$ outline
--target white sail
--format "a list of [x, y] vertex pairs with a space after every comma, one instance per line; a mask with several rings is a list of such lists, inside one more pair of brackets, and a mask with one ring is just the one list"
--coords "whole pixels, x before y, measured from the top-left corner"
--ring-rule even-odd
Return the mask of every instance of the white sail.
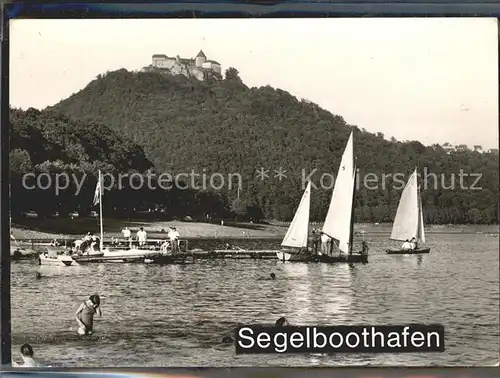
[[303, 248], [307, 247], [308, 243], [309, 226], [310, 208], [311, 187], [311, 183], [309, 182], [304, 192], [294, 217], [282, 242], [281, 245], [285, 247], [290, 247]]
[[339, 249], [345, 253], [349, 253], [349, 245], [352, 225], [351, 223], [355, 178], [353, 147], [353, 134], [351, 133], [342, 157], [330, 204], [323, 228], [323, 233], [339, 241]]
[[419, 192], [417, 178], [417, 168], [415, 170], [409, 179], [402, 193], [395, 218], [390, 239], [401, 241], [409, 240], [415, 237], [417, 241], [425, 242], [422, 207]]

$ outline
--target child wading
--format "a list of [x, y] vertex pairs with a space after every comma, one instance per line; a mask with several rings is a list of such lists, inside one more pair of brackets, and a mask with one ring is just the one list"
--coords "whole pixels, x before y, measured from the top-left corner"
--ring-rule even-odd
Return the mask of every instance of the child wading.
[[100, 305], [100, 299], [99, 295], [91, 295], [87, 300], [82, 303], [76, 312], [76, 319], [79, 325], [78, 332], [81, 335], [89, 335], [93, 333], [93, 318], [96, 313], [99, 317], [102, 316]]

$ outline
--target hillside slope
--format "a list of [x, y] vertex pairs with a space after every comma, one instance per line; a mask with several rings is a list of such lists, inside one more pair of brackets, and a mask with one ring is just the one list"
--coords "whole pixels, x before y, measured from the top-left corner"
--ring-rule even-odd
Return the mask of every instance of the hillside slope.
[[[483, 176], [478, 184], [483, 190], [471, 190], [458, 187], [457, 175], [455, 189], [443, 189], [441, 183], [431, 184], [422, 190], [427, 223], [489, 223], [498, 221], [498, 156], [468, 152], [447, 155], [439, 146], [426, 147], [418, 142], [387, 141], [382, 134], [372, 134], [346, 124], [342, 117], [332, 114], [312, 103], [299, 100], [285, 91], [269, 87], [249, 88], [242, 83], [235, 69], [231, 69], [225, 80], [218, 82], [200, 82], [180, 76], [168, 76], [155, 73], [133, 73], [122, 70], [108, 73], [94, 80], [84, 89], [51, 108], [81, 122], [102, 122], [118, 133], [140, 145], [158, 172], [185, 173], [192, 171], [209, 174], [216, 172], [223, 174], [240, 173], [243, 179], [240, 208], [252, 204], [262, 211], [265, 217], [290, 220], [302, 193], [302, 178], [317, 169], [312, 178], [317, 186], [322, 173], [336, 173], [342, 152], [351, 129], [355, 132], [355, 152], [362, 182], [367, 173], [375, 173], [379, 178], [377, 189], [363, 186], [358, 190], [356, 216], [359, 221], [392, 221], [399, 199], [401, 186], [395, 188], [390, 178], [383, 183], [380, 175], [402, 173], [406, 180], [416, 165], [422, 170], [443, 175], [444, 184], [449, 187], [453, 174], [458, 175], [461, 169], [467, 173], [479, 173]], [[318, 188], [313, 194], [311, 218], [322, 220], [328, 207], [331, 190]], [[269, 169], [270, 178], [262, 181], [255, 175], [260, 166]], [[272, 176], [280, 166], [287, 171], [287, 177], [280, 181]], [[236, 188], [229, 189], [223, 188], [230, 198], [236, 198]], [[464, 178], [465, 186], [470, 186], [476, 179]]]

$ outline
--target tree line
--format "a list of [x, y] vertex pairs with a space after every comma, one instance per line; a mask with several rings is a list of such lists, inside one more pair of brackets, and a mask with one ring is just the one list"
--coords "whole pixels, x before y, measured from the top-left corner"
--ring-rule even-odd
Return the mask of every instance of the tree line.
[[[431, 177], [421, 191], [426, 223], [498, 223], [498, 155], [468, 151], [447, 153], [439, 145], [425, 146], [416, 141], [387, 140], [382, 133], [371, 133], [345, 122], [341, 116], [333, 114], [306, 100], [300, 100], [285, 91], [269, 87], [249, 88], [241, 80], [235, 68], [227, 70], [225, 80], [199, 82], [195, 79], [152, 72], [130, 72], [122, 70], [107, 73], [89, 83], [87, 87], [56, 105], [40, 112], [32, 109], [27, 111], [11, 110], [11, 165], [13, 210], [30, 209], [76, 208], [91, 204], [95, 186], [97, 169], [114, 173], [138, 173], [156, 177], [166, 172], [174, 176], [192, 171], [208, 175], [219, 174], [225, 177], [237, 173], [242, 177], [240, 188], [223, 186], [219, 189], [200, 189], [187, 178], [185, 184], [193, 187], [187, 190], [155, 188], [132, 189], [129, 181], [122, 189], [113, 188], [106, 193], [105, 206], [118, 215], [133, 212], [135, 208], [160, 209], [166, 217], [204, 217], [208, 216], [260, 220], [264, 219], [291, 220], [303, 191], [303, 178], [314, 172], [310, 177], [318, 187], [313, 193], [311, 208], [311, 220], [323, 221], [331, 197], [331, 185], [320, 187], [321, 176], [329, 173], [335, 176], [349, 134], [353, 131], [356, 161], [361, 179], [372, 173], [378, 178], [378, 187], [362, 185], [356, 192], [355, 215], [358, 222], [392, 222], [400, 198], [402, 186], [395, 183], [394, 174], [399, 173], [406, 180], [416, 167]], [[74, 187], [67, 189], [64, 195], [57, 196], [46, 191], [28, 191], [19, 187], [21, 174], [30, 170], [55, 174], [66, 170], [90, 175], [78, 196], [74, 196]], [[267, 169], [269, 177], [263, 180], [259, 173], [260, 168]], [[281, 168], [286, 171], [286, 178], [279, 179], [276, 172]], [[470, 188], [478, 174], [480, 178], [474, 189]], [[459, 175], [465, 176], [460, 186]], [[381, 182], [382, 174], [389, 175]]]

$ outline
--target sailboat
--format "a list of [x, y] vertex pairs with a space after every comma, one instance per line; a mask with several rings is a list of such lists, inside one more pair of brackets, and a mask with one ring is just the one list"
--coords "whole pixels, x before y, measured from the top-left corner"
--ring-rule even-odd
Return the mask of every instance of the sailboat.
[[409, 179], [402, 193], [395, 218], [390, 239], [405, 242], [415, 238], [417, 244], [417, 248], [410, 250], [403, 249], [393, 250], [389, 249], [385, 251], [389, 254], [416, 254], [429, 253], [431, 248], [418, 248], [418, 243], [425, 243], [425, 237], [422, 206], [419, 188], [417, 180], [417, 167]]
[[327, 215], [324, 222], [322, 232], [337, 242], [341, 253], [334, 256], [333, 254], [318, 254], [314, 259], [319, 262], [357, 262], [368, 263], [368, 256], [366, 252], [353, 253], [354, 206], [356, 183], [356, 168], [354, 164], [353, 137], [352, 131], [341, 159], [341, 160]]
[[306, 261], [309, 259], [310, 255], [307, 250], [309, 235], [310, 199], [311, 201], [311, 182], [309, 182], [303, 194], [300, 202], [293, 219], [281, 244], [284, 248], [276, 253], [278, 259], [284, 262], [287, 261]]
[[95, 191], [94, 196], [94, 200], [93, 204], [96, 205], [99, 203], [100, 236], [99, 239], [99, 248], [95, 250], [93, 241], [84, 239], [75, 241], [73, 248], [76, 253], [72, 256], [74, 260], [81, 260], [83, 257], [78, 254], [83, 252], [83, 256], [89, 258], [95, 258], [104, 256], [105, 251], [103, 244], [103, 223], [102, 198], [103, 184], [101, 175], [101, 171], [99, 169], [98, 174], [98, 180]]

